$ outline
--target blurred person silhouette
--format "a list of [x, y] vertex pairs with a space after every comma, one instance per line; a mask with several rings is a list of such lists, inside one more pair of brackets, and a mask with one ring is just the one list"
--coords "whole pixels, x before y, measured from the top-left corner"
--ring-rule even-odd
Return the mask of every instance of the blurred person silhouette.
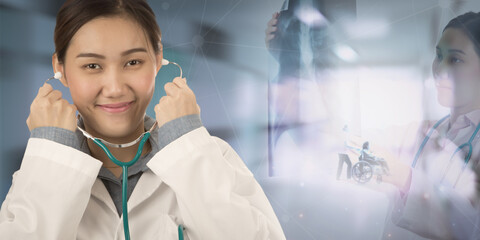
[[[388, 219], [384, 234], [384, 239], [479, 239], [474, 237], [479, 232], [479, 194], [478, 179], [480, 151], [479, 141], [480, 101], [480, 13], [468, 12], [453, 19], [446, 25], [436, 48], [436, 56], [431, 67], [437, 91], [437, 100], [441, 105], [450, 109], [450, 114], [437, 121], [425, 121], [415, 130], [404, 130], [392, 136], [403, 142], [396, 145], [398, 152], [385, 158], [391, 166], [391, 174], [384, 177], [384, 181], [393, 185], [399, 192], [393, 199], [394, 203], [391, 215]], [[394, 225], [405, 230], [395, 229]]]
[[[327, 36], [328, 22], [322, 13], [326, 13], [324, 1], [320, 0], [286, 0], [281, 8], [282, 10], [273, 14], [267, 25], [265, 41], [268, 50], [279, 64], [277, 76], [269, 82], [269, 147], [270, 175], [290, 175], [295, 174], [302, 175], [306, 171], [314, 172], [311, 165], [305, 169], [301, 169], [307, 162], [318, 161], [319, 159], [311, 160], [326, 152], [335, 153], [329, 158], [336, 159], [336, 150], [330, 149], [338, 145], [331, 146], [324, 143], [320, 149], [317, 143], [331, 139], [331, 129], [338, 129], [331, 126], [329, 108], [326, 104], [323, 82], [326, 78], [316, 77], [331, 66], [331, 53], [327, 47], [329, 40]], [[290, 157], [294, 155], [298, 157]]]

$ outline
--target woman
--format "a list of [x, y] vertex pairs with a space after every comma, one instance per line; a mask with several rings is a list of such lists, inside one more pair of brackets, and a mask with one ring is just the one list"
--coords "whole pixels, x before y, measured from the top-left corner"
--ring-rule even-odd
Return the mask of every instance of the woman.
[[[480, 164], [480, 134], [479, 130], [480, 110], [480, 13], [469, 12], [451, 20], [444, 29], [441, 37], [436, 48], [436, 56], [432, 66], [439, 103], [444, 106], [450, 108], [450, 114], [438, 121], [426, 123], [416, 131], [412, 145], [407, 146], [400, 143], [395, 146], [402, 149], [398, 157], [404, 163], [399, 165], [397, 160], [388, 162], [393, 165], [391, 175], [385, 176], [384, 181], [393, 184], [400, 191], [400, 195], [396, 198], [392, 214], [392, 221], [398, 226], [416, 234], [396, 232], [391, 226], [386, 228], [384, 237], [390, 239], [418, 239], [422, 237], [437, 239], [478, 239], [474, 237], [480, 230], [476, 222], [480, 216], [479, 205], [480, 193], [478, 189]], [[405, 138], [398, 138], [406, 142]]]
[[[31, 133], [21, 167], [14, 175], [12, 186], [2, 206], [0, 214], [0, 239], [120, 239], [124, 234], [120, 176], [122, 168], [114, 164], [100, 147], [77, 130], [76, 110], [81, 117], [78, 124], [92, 136], [114, 143], [131, 142], [157, 123], [148, 140], [143, 146], [141, 158], [128, 170], [128, 214], [131, 239], [179, 239], [178, 225], [184, 226], [184, 239], [285, 239], [280, 225], [262, 190], [240, 158], [226, 142], [211, 136], [202, 125], [196, 100], [185, 79], [177, 78], [165, 85], [166, 94], [155, 107], [156, 120], [145, 115], [146, 108], [153, 95], [156, 75], [161, 68], [163, 59], [160, 32], [152, 10], [144, 0], [101, 0], [95, 1], [67, 0], [58, 12], [54, 38], [56, 50], [52, 58], [53, 71], [62, 73], [60, 80], [70, 91], [74, 104], [70, 104], [47, 83], [42, 86], [32, 104], [27, 123]], [[141, 142], [129, 147], [109, 149], [119, 161], [127, 162], [133, 159]]]

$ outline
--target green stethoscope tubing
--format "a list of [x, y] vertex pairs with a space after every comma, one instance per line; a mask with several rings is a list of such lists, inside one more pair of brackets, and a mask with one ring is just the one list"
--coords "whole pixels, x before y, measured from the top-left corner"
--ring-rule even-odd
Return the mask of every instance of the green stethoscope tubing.
[[[107, 155], [109, 159], [117, 165], [122, 167], [122, 208], [124, 231], [126, 240], [130, 240], [130, 235], [128, 221], [128, 212], [127, 199], [128, 167], [129, 167], [136, 163], [141, 155], [143, 147], [145, 143], [151, 135], [150, 132], [146, 132], [140, 141], [138, 149], [136, 154], [132, 160], [128, 162], [122, 162], [116, 159], [106, 146], [97, 138], [92, 138], [93, 142], [99, 146]], [[184, 240], [183, 231], [184, 229], [182, 225], [178, 225], [178, 232], [179, 240]]]
[[183, 230], [184, 230], [183, 224], [182, 226], [181, 223], [178, 227], [178, 232], [179, 240], [184, 240]]
[[[466, 147], [468, 147], [468, 152], [465, 157], [464, 160], [464, 164], [462, 168], [462, 173], [468, 164], [470, 160], [472, 155], [473, 147], [472, 143], [475, 137], [479, 131], [480, 129], [480, 123], [479, 123], [468, 141], [469, 142], [464, 143], [457, 147], [457, 148], [454, 152], [450, 158], [449, 163], [446, 170], [447, 172], [452, 162], [453, 157], [461, 150]], [[414, 158], [414, 160], [412, 164], [412, 168], [415, 168], [417, 162], [424, 148], [431, 136], [434, 130], [438, 128], [440, 124], [444, 122], [451, 115], [447, 115], [441, 119], [431, 128], [422, 142]], [[454, 185], [455, 187], [460, 177], [460, 173]], [[446, 171], [442, 178], [442, 182], [446, 175]]]
[[122, 205], [123, 221], [125, 237], [126, 240], [130, 240], [130, 237], [128, 221], [127, 193], [128, 175], [128, 167], [129, 167], [136, 163], [141, 155], [143, 147], [146, 142], [150, 136], [150, 132], [146, 132], [141, 140], [136, 154], [132, 160], [128, 162], [122, 162], [116, 159], [106, 146], [97, 138], [94, 138], [93, 141], [96, 144], [106, 153], [109, 159], [117, 165], [122, 167]]

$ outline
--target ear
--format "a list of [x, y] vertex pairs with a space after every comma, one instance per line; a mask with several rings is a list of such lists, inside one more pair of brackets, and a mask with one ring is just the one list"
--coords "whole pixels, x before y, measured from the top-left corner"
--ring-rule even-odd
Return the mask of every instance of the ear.
[[68, 88], [68, 84], [65, 77], [64, 64], [59, 62], [58, 58], [56, 53], [52, 55], [52, 65], [54, 73], [59, 72], [61, 72], [62, 76], [59, 80], [64, 86]]
[[156, 74], [154, 75], [157, 75], [159, 70], [160, 70], [162, 66], [163, 52], [163, 46], [160, 42], [159, 44], [159, 53], [157, 53], [155, 57], [156, 57]]

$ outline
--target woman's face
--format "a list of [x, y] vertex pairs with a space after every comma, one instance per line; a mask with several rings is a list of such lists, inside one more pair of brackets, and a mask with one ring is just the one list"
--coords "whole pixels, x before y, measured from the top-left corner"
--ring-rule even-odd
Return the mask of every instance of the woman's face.
[[95, 136], [107, 139], [126, 140], [131, 140], [137, 137], [138, 131], [143, 132], [143, 120], [146, 109], [152, 97], [155, 86], [155, 77], [161, 66], [162, 54], [155, 55], [141, 27], [129, 18], [117, 16], [118, 17], [97, 18], [88, 22], [79, 29], [72, 39], [66, 53], [64, 65], [57, 65], [63, 69], [64, 78], [63, 83], [69, 87], [73, 101], [84, 120], [86, 130]]
[[472, 42], [462, 30], [454, 28], [447, 28], [442, 35], [436, 49], [436, 57], [433, 63], [432, 68], [436, 86], [438, 93], [438, 100], [441, 105], [451, 108], [466, 108], [470, 110], [480, 105], [480, 94], [478, 94], [480, 90], [480, 58], [476, 51]]

